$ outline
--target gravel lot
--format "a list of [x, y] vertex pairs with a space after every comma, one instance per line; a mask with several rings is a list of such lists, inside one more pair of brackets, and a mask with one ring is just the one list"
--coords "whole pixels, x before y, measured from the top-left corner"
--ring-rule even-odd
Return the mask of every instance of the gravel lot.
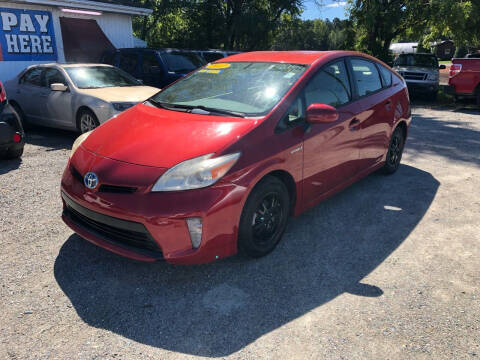
[[480, 354], [480, 112], [458, 109], [435, 110], [417, 107], [402, 167], [391, 177], [374, 174], [290, 222], [286, 235], [276, 251], [266, 258], [251, 261], [236, 256], [207, 266], [175, 267], [164, 263], [146, 264], [128, 260], [109, 253], [79, 238], [62, 223], [59, 183], [75, 135], [41, 128], [30, 133], [22, 161], [0, 161], [0, 298], [0, 359], [175, 359], [201, 356], [212, 357], [289, 359], [324, 358], [340, 359], [391, 358], [476, 359]]

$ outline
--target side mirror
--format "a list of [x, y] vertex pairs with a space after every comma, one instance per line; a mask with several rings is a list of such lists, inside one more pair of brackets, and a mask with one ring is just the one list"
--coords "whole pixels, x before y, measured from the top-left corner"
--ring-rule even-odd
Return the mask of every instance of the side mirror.
[[311, 124], [328, 123], [334, 122], [339, 119], [339, 114], [336, 108], [332, 106], [324, 104], [312, 104], [307, 108], [306, 115], [306, 121]]
[[443, 64], [439, 66], [440, 71], [441, 70], [446, 69], [446, 66]]
[[50, 85], [51, 90], [53, 91], [57, 91], [66, 92], [68, 90], [68, 86], [64, 84], [60, 83], [54, 83]]

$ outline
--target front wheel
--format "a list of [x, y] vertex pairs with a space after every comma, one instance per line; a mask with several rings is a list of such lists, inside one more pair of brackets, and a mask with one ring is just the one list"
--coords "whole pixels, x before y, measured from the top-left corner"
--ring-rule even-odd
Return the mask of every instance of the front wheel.
[[269, 176], [257, 184], [248, 198], [243, 210], [240, 222], [238, 241], [238, 247], [240, 252], [250, 257], [256, 258], [264, 256], [271, 252], [276, 247], [282, 236], [286, 227], [289, 214], [290, 204], [290, 199], [288, 191], [284, 183], [275, 177]]
[[396, 172], [399, 166], [402, 157], [405, 139], [402, 129], [398, 126], [393, 133], [390, 142], [389, 148], [387, 153], [386, 162], [383, 168], [383, 172], [386, 174], [392, 174]]
[[94, 113], [88, 109], [84, 109], [79, 112], [78, 116], [77, 127], [80, 133], [84, 133], [90, 131], [94, 129], [100, 125], [98, 120]]

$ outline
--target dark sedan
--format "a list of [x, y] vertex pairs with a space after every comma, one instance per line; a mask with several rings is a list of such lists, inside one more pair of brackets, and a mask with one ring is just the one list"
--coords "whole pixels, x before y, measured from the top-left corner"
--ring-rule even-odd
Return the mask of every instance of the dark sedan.
[[0, 81], [0, 158], [14, 159], [22, 156], [24, 148], [24, 132], [18, 115], [7, 102], [5, 90], [2, 83]]

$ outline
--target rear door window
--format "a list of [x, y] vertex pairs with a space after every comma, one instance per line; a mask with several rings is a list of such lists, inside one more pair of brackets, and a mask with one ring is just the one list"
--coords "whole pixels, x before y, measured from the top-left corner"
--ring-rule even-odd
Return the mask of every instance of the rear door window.
[[383, 85], [384, 88], [390, 87], [392, 83], [392, 72], [383, 66], [379, 64], [377, 64], [380, 71], [381, 76]]
[[41, 86], [41, 78], [42, 68], [38, 67], [27, 71], [27, 73], [21, 78], [20, 83], [27, 85], [40, 86]]
[[366, 96], [379, 90], [382, 89], [382, 85], [379, 73], [374, 63], [370, 61], [361, 59], [353, 58], [351, 61], [353, 73], [358, 91], [358, 95], [361, 97]]
[[327, 65], [318, 71], [305, 87], [305, 95], [306, 107], [314, 103], [325, 104], [338, 107], [351, 101], [351, 89], [347, 71], [344, 61], [340, 60]]

